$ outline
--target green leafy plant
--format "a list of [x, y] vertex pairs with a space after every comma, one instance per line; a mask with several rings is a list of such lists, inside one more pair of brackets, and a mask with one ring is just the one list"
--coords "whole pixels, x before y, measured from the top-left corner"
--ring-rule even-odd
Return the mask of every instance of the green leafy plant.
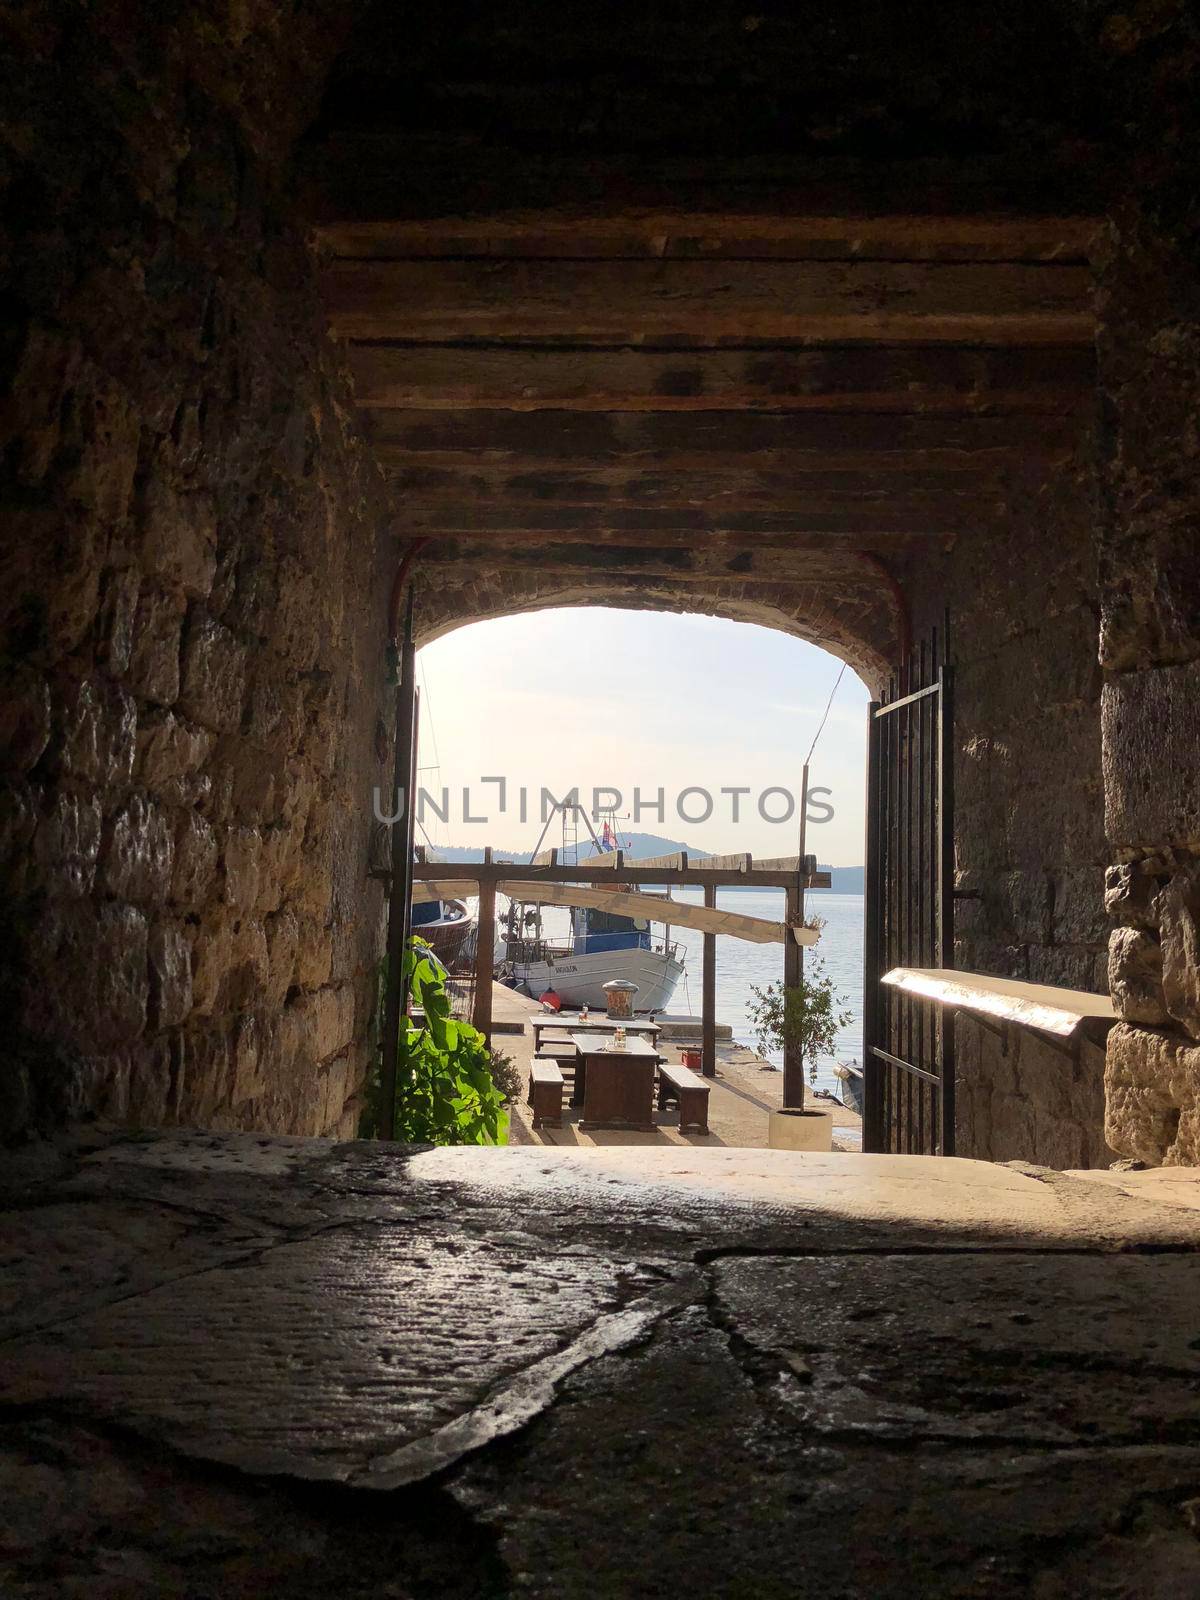
[[[391, 1136], [402, 1142], [442, 1145], [493, 1145], [506, 1143], [508, 1118], [504, 1108], [505, 1094], [493, 1077], [492, 1060], [484, 1035], [471, 1025], [453, 1018], [442, 971], [428, 959], [426, 942], [414, 938], [404, 960], [413, 1007], [423, 1013], [423, 1024], [405, 1016], [398, 1051], [395, 1119]], [[382, 1119], [377, 1082], [373, 1086], [375, 1126]]]
[[807, 1061], [810, 1082], [815, 1085], [819, 1057], [834, 1053], [838, 1031], [852, 1022], [852, 1013], [846, 1009], [846, 999], [836, 988], [818, 956], [809, 961], [809, 970], [793, 988], [776, 981], [763, 988], [751, 984], [752, 1003], [749, 1008], [749, 1016], [759, 1047], [766, 1053], [782, 1051], [788, 1043], [797, 1045], [802, 1061]]
[[493, 1081], [506, 1103], [510, 1103], [520, 1097], [525, 1087], [524, 1076], [520, 1067], [512, 1056], [493, 1047], [489, 1057], [489, 1066]]

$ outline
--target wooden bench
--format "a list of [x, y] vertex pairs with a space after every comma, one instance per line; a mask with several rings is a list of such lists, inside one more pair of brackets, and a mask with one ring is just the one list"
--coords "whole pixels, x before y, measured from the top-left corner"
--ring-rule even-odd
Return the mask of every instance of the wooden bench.
[[691, 1127], [704, 1134], [708, 1133], [708, 1105], [710, 1086], [697, 1073], [685, 1067], [664, 1062], [659, 1067], [658, 1109], [663, 1110], [668, 1099], [675, 1099], [679, 1108], [679, 1125], [681, 1132], [686, 1127]]
[[535, 1130], [544, 1125], [562, 1126], [562, 1102], [564, 1079], [559, 1067], [554, 1062], [534, 1061], [531, 1067], [528, 1100], [532, 1110], [532, 1123]]

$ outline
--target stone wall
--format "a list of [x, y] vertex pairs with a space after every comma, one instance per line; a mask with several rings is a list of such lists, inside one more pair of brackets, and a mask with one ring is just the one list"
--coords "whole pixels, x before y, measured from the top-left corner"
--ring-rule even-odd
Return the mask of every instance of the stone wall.
[[337, 8], [282, 19], [278, 6], [186, 7], [169, 21], [112, 7], [24, 6], [14, 22], [0, 143], [7, 194], [5, 310], [3, 627], [5, 782], [1, 853], [6, 1063], [0, 1086], [0, 1133], [94, 1113], [149, 1124], [176, 1122], [309, 1133], [350, 1128], [365, 1063], [382, 900], [364, 880], [372, 785], [386, 780], [383, 607], [391, 561], [379, 478], [354, 440], [342, 382], [325, 343], [306, 246], [284, 223], [277, 189], [290, 139], [313, 109]]
[[1103, 470], [1104, 601], [1101, 654], [1104, 670], [1104, 768], [1110, 860], [1106, 901], [1117, 924], [1109, 950], [1112, 993], [1123, 1022], [1111, 1035], [1108, 1054], [1108, 1138], [1123, 1154], [1153, 1163], [1200, 1163], [1200, 427], [1200, 261], [1195, 224], [1171, 238], [1172, 211], [1155, 216], [1139, 205], [1116, 218], [1105, 272], [1100, 339], [1102, 389], [1113, 421]]
[[1200, 208], [1195, 195], [1194, 154], [1200, 135], [1195, 79], [1200, 53], [1194, 9], [1172, 4], [1122, 17], [1120, 32], [1111, 31], [1114, 83], [1126, 115], [1128, 199], [1113, 207], [1101, 271], [1097, 342], [1104, 425], [1100, 466], [1103, 603], [1100, 652], [1104, 672], [1103, 747], [1109, 867], [1106, 901], [1115, 926], [1110, 947], [1112, 994], [1122, 1022], [1110, 1035], [1107, 1069], [1107, 1136], [1120, 1153], [1151, 1163], [1200, 1163]]
[[[1108, 924], [1104, 913], [1104, 813], [1100, 750], [1100, 675], [1096, 659], [1098, 585], [1093, 519], [1094, 497], [1091, 430], [1072, 460], [1047, 469], [1031, 463], [1007, 483], [1005, 534], [960, 539], [941, 566], [916, 568], [909, 576], [918, 639], [950, 608], [955, 708], [955, 965], [963, 969], [1101, 993], [1106, 989]], [[992, 1160], [1029, 1159], [1059, 1168], [1104, 1165], [1113, 1157], [1104, 1142], [1103, 1052], [1089, 1043], [1072, 1058], [1024, 1030], [1008, 1029], [1004, 1038], [964, 1016], [957, 1021], [957, 1153]]]

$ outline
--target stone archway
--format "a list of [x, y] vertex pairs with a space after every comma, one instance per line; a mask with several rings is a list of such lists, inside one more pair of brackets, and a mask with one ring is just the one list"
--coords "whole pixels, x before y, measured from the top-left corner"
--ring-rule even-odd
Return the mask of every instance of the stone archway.
[[621, 609], [671, 613], [694, 612], [771, 628], [811, 643], [846, 662], [870, 688], [879, 684], [886, 675], [894, 643], [894, 620], [880, 603], [877, 586], [852, 574], [835, 598], [828, 590], [801, 585], [790, 588], [733, 581], [683, 586], [664, 580], [575, 579], [499, 570], [460, 575], [457, 567], [440, 565], [429, 575], [418, 564], [413, 568], [416, 587], [415, 626], [417, 645], [427, 644], [462, 626], [523, 613], [567, 607], [613, 606]]

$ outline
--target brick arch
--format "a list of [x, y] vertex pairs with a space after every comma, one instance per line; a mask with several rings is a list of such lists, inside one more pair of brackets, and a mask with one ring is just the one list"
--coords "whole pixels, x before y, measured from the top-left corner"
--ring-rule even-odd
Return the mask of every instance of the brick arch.
[[451, 568], [439, 567], [435, 574], [422, 573], [419, 563], [413, 574], [416, 586], [415, 627], [418, 646], [473, 623], [524, 613], [564, 607], [607, 606], [668, 613], [698, 613], [773, 628], [817, 646], [845, 661], [874, 693], [887, 677], [894, 647], [894, 618], [876, 583], [831, 590], [825, 585], [781, 589], [776, 585], [732, 581], [683, 586], [666, 580], [632, 581], [609, 576], [592, 580], [530, 573], [503, 572], [457, 577]]

